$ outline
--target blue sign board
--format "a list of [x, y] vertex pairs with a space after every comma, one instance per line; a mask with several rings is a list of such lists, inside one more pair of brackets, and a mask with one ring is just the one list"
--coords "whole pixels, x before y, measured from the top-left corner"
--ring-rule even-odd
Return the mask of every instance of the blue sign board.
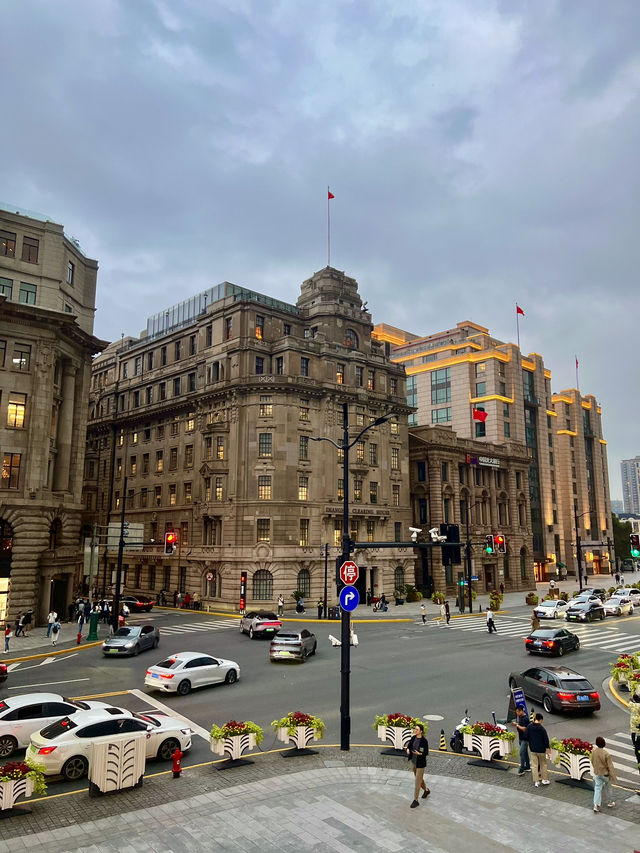
[[479, 580], [479, 576], [472, 576], [471, 579], [473, 581], [477, 581]]
[[521, 707], [527, 714], [527, 709], [525, 696], [522, 688], [512, 688], [512, 695], [514, 704], [516, 708]]
[[359, 603], [359, 594], [357, 588], [349, 585], [343, 587], [340, 593], [339, 598], [340, 605], [342, 609], [348, 612], [355, 610]]

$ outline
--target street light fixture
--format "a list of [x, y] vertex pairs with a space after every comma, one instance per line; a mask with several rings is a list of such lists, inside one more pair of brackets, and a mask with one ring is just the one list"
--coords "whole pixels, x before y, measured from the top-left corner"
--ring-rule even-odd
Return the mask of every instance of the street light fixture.
[[[327, 437], [311, 437], [311, 441], [327, 441], [343, 453], [343, 523], [341, 564], [349, 560], [352, 548], [352, 544], [349, 533], [349, 451], [367, 431], [386, 422], [392, 415], [387, 415], [377, 418], [365, 427], [351, 440], [349, 436], [348, 409], [348, 404], [343, 402], [343, 438], [337, 442]], [[347, 752], [350, 748], [350, 613], [343, 609], [341, 615], [341, 690], [340, 713], [341, 737], [340, 749]]]
[[578, 524], [578, 520], [584, 516], [590, 514], [590, 510], [588, 510], [579, 515], [577, 513], [577, 507], [574, 510], [574, 520], [576, 536], [576, 544], [577, 566], [579, 585], [579, 591], [582, 591], [582, 571], [581, 548], [581, 541]]

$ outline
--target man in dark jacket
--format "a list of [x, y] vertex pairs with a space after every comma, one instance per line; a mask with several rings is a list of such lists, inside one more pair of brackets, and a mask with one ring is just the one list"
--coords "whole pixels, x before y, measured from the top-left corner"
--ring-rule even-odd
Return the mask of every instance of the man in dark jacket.
[[519, 743], [519, 751], [520, 763], [518, 775], [521, 776], [531, 769], [528, 749], [527, 732], [528, 725], [526, 711], [520, 706], [516, 706], [516, 718], [511, 722], [516, 728], [518, 733]]
[[422, 787], [423, 790], [422, 798], [426, 798], [430, 792], [424, 781], [424, 773], [426, 766], [426, 759], [429, 753], [428, 741], [424, 736], [424, 726], [421, 724], [417, 724], [414, 729], [414, 733], [406, 748], [408, 758], [412, 763], [412, 767], [415, 779], [414, 792], [414, 798], [410, 807], [413, 808], [419, 806], [418, 799]]
[[550, 753], [550, 746], [548, 734], [542, 724], [543, 716], [541, 713], [536, 713], [534, 721], [528, 725], [526, 734], [528, 742], [532, 767], [532, 774], [535, 787], [539, 787], [541, 781], [543, 785], [549, 785], [547, 769], [547, 759]]

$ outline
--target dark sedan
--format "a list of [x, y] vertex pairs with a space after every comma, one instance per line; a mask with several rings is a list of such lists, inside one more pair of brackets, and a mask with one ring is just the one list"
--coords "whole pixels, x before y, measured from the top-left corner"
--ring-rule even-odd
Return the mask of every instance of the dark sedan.
[[571, 605], [565, 612], [565, 620], [581, 622], [600, 620], [604, 619], [606, 614], [603, 605], [597, 601], [583, 601]]
[[140, 652], [151, 648], [155, 649], [159, 644], [159, 629], [152, 625], [120, 627], [115, 634], [103, 643], [102, 649], [104, 656], [117, 656], [136, 655]]
[[565, 667], [557, 665], [531, 668], [521, 673], [512, 672], [509, 677], [509, 686], [522, 688], [526, 697], [540, 704], [547, 713], [584, 710], [590, 713], [601, 708], [599, 694], [585, 677]]
[[120, 598], [121, 605], [125, 603], [132, 613], [139, 612], [150, 612], [153, 607], [153, 603], [152, 599], [146, 596], [126, 594]]
[[561, 656], [566, 652], [580, 649], [580, 641], [578, 636], [569, 631], [565, 628], [542, 628], [532, 632], [530, 635], [525, 638], [525, 645], [527, 652]]

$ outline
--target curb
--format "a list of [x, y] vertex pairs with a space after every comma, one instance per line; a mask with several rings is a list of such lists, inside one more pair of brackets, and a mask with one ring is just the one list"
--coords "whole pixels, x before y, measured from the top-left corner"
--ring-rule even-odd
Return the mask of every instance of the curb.
[[630, 702], [628, 702], [622, 698], [613, 685], [614, 680], [612, 676], [609, 681], [609, 689], [614, 697], [621, 705], [627, 709], [631, 708]]
[[90, 643], [78, 644], [69, 648], [45, 653], [41, 653], [3, 660], [3, 662], [8, 664], [32, 660], [49, 657], [55, 657], [85, 649], [95, 647], [103, 644], [103, 640]]

